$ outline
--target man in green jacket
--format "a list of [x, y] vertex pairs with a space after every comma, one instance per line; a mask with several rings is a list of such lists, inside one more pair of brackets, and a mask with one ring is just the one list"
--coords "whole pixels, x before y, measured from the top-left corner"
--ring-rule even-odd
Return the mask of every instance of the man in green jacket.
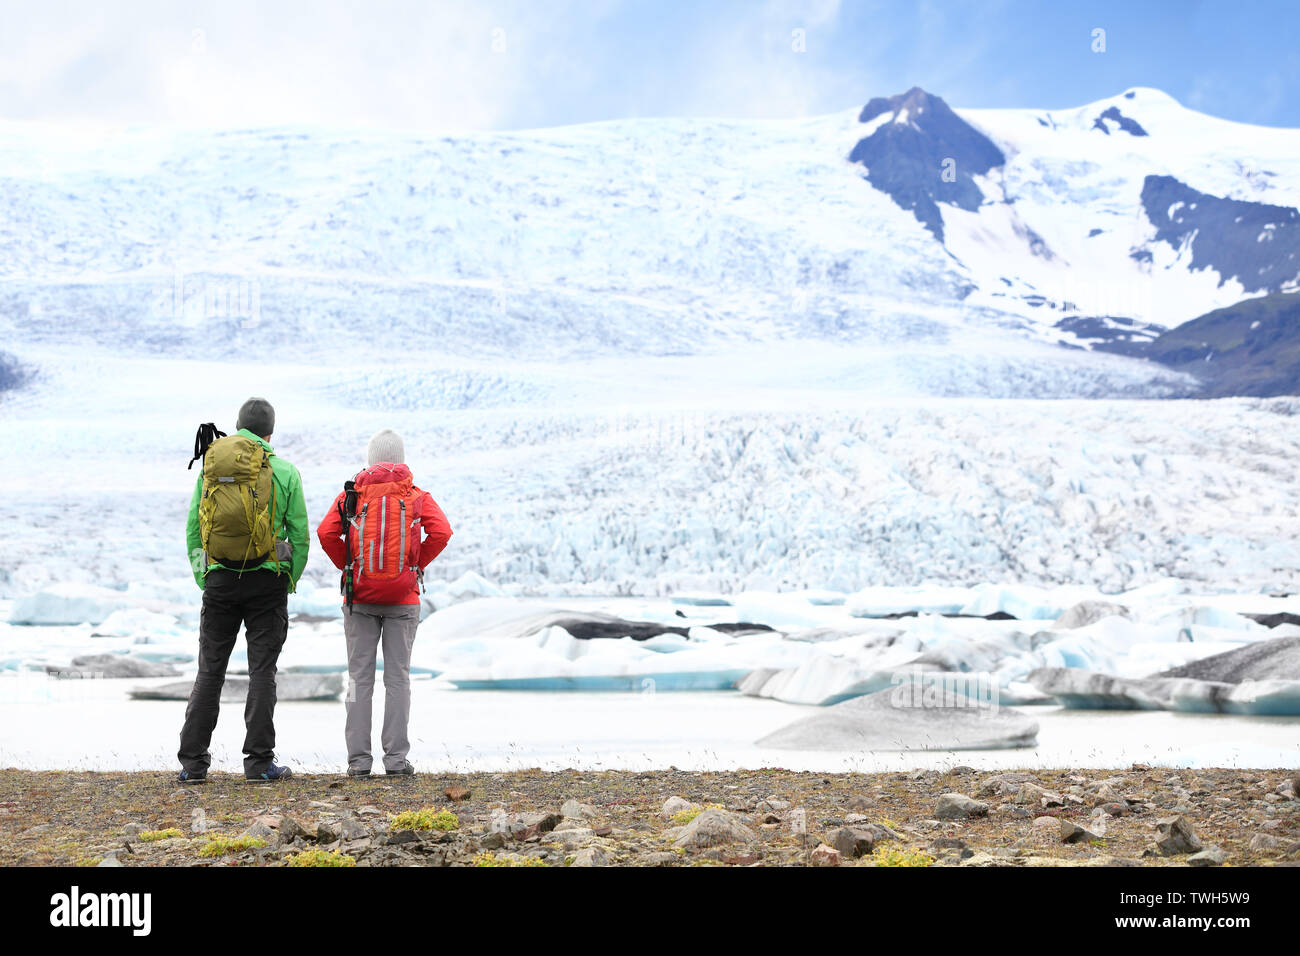
[[270, 517], [275, 546], [268, 559], [217, 562], [204, 552], [199, 513], [204, 481], [201, 472], [191, 502], [186, 532], [187, 546], [196, 582], [203, 592], [199, 640], [198, 671], [187, 706], [178, 755], [182, 768], [177, 780], [187, 784], [205, 782], [211, 759], [208, 747], [216, 724], [227, 664], [242, 624], [247, 630], [249, 686], [245, 709], [244, 770], [248, 780], [273, 781], [290, 777], [291, 771], [273, 763], [277, 661], [288, 631], [287, 594], [294, 590], [307, 562], [309, 534], [305, 501], [299, 472], [292, 464], [274, 455], [269, 440], [275, 427], [275, 411], [265, 399], [251, 398], [240, 408], [237, 420], [238, 434], [262, 447], [270, 458], [273, 512]]

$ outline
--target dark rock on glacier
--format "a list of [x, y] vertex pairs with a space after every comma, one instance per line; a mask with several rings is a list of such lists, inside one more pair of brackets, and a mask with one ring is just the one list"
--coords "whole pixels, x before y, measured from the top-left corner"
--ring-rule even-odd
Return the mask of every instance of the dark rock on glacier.
[[1169, 175], [1147, 175], [1140, 197], [1149, 222], [1156, 228], [1156, 241], [1166, 242], [1177, 251], [1190, 244], [1192, 270], [1214, 269], [1222, 282], [1235, 277], [1247, 292], [1276, 291], [1300, 273], [1300, 209], [1227, 198], [1201, 192]]
[[891, 117], [877, 127], [871, 135], [857, 142], [848, 159], [866, 167], [868, 182], [889, 196], [903, 209], [911, 212], [941, 243], [944, 237], [943, 222], [937, 203], [944, 202], [969, 211], [978, 210], [985, 197], [973, 178], [1005, 163], [1005, 157], [993, 142], [954, 113], [942, 99], [916, 87], [892, 98], [874, 97], [859, 115], [860, 122], [871, 122], [887, 112]]

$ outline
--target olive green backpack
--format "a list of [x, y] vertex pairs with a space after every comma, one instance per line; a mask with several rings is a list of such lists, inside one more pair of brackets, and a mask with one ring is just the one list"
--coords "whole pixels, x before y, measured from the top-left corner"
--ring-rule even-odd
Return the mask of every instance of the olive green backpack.
[[275, 505], [270, 457], [262, 445], [237, 433], [212, 440], [203, 453], [202, 495], [198, 508], [200, 540], [208, 562], [239, 570], [254, 568], [276, 556], [272, 522]]

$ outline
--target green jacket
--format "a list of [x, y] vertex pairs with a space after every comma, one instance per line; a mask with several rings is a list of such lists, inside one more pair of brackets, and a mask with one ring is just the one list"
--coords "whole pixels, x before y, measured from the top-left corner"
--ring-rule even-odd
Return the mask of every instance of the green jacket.
[[[265, 448], [270, 458], [275, 495], [276, 512], [272, 517], [272, 529], [277, 540], [287, 540], [291, 548], [291, 558], [286, 562], [277, 562], [274, 557], [258, 567], [289, 573], [290, 579], [289, 590], [294, 591], [307, 562], [309, 546], [309, 531], [305, 501], [300, 474], [295, 466], [275, 455], [269, 443], [246, 429], [240, 429], [237, 434], [256, 442]], [[206, 571], [202, 559], [202, 545], [199, 528], [198, 508], [202, 493], [203, 475], [200, 471], [190, 505], [186, 529], [187, 551], [196, 583], [203, 589]]]

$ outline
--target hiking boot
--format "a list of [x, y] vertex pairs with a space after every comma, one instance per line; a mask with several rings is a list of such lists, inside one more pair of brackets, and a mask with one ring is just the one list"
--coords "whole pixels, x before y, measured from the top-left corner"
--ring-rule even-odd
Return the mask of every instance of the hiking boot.
[[402, 766], [397, 769], [386, 769], [386, 775], [396, 775], [407, 776], [415, 774], [415, 769], [409, 761], [404, 761]]
[[203, 784], [207, 782], [207, 770], [201, 770], [193, 771], [182, 769], [177, 776], [177, 782], [184, 785]]
[[349, 767], [346, 772], [347, 777], [360, 778], [366, 778], [371, 776], [371, 770]]
[[245, 779], [252, 782], [275, 782], [287, 779], [292, 777], [292, 772], [289, 767], [272, 764], [259, 775], [248, 774]]

